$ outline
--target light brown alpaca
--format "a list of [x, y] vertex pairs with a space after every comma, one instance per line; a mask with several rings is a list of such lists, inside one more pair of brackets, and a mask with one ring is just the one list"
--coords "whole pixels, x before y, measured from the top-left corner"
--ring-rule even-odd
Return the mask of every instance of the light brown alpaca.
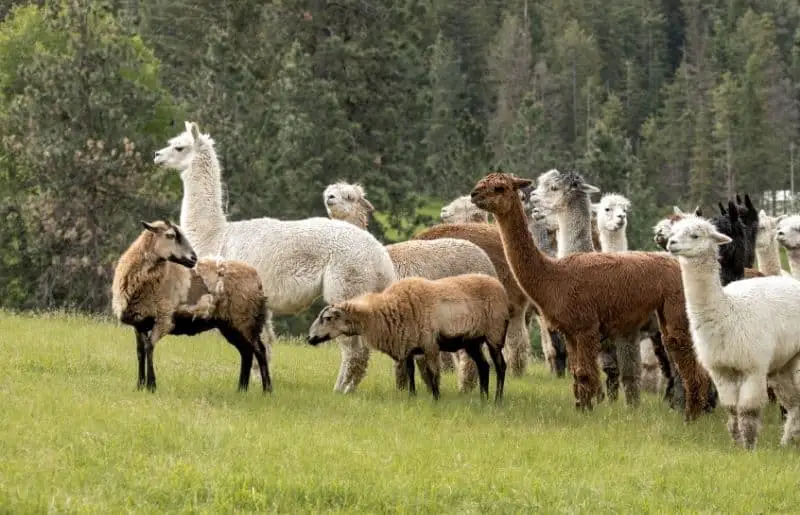
[[581, 253], [558, 259], [547, 258], [535, 245], [526, 226], [526, 219], [516, 190], [531, 184], [530, 180], [496, 172], [481, 179], [471, 193], [472, 200], [479, 207], [493, 214], [499, 227], [506, 257], [517, 281], [546, 318], [549, 324], [564, 335], [568, 349], [570, 369], [574, 377], [573, 389], [579, 409], [592, 409], [592, 399], [601, 391], [597, 361], [602, 337], [612, 338], [633, 333], [645, 324], [652, 311], [656, 311], [665, 344], [684, 380], [686, 395], [685, 420], [694, 420], [703, 411], [710, 382], [708, 376], [698, 363], [695, 356], [686, 315], [680, 268], [673, 258], [655, 253], [633, 252], [623, 254]]

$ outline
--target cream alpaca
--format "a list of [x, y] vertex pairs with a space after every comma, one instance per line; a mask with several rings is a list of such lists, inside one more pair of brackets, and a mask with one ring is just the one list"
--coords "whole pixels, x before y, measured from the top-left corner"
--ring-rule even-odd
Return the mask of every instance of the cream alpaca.
[[781, 246], [785, 248], [787, 252], [791, 276], [796, 279], [800, 279], [800, 215], [790, 215], [780, 220], [777, 225], [777, 240]]
[[782, 269], [781, 265], [779, 244], [777, 238], [777, 226], [787, 215], [782, 215], [778, 217], [770, 217], [763, 209], [758, 213], [759, 219], [758, 229], [756, 233], [755, 252], [759, 271], [767, 276], [780, 275], [791, 275]]
[[731, 282], [723, 288], [720, 279], [719, 246], [730, 243], [733, 239], [721, 233], [709, 222], [701, 218], [687, 218], [674, 225], [667, 245], [668, 251], [678, 256], [681, 268], [688, 317], [698, 360], [709, 371], [718, 391], [720, 401], [728, 413], [728, 430], [733, 440], [748, 449], [755, 447], [761, 423], [761, 411], [768, 401], [767, 391], [768, 381], [780, 402], [788, 411], [781, 443], [786, 446], [800, 430], [800, 389], [793, 376], [800, 365], [800, 319], [797, 315], [800, 304], [800, 282], [788, 277], [772, 276]]
[[[305, 311], [320, 294], [328, 302], [337, 302], [368, 292], [382, 290], [395, 279], [394, 269], [386, 249], [371, 234], [345, 222], [318, 217], [292, 221], [264, 218], [231, 222], [226, 220], [221, 204], [221, 175], [213, 140], [200, 132], [196, 124], [186, 122], [186, 131], [170, 140], [169, 145], [155, 153], [155, 163], [180, 171], [184, 192], [181, 213], [181, 223], [199, 255], [219, 255], [249, 263], [257, 269], [262, 280], [269, 310], [276, 313], [293, 314]], [[353, 392], [366, 373], [370, 351], [355, 337], [341, 342], [342, 360], [334, 391]]]
[[441, 208], [440, 217], [442, 223], [459, 223], [482, 222], [488, 222], [488, 213], [478, 208], [472, 204], [468, 196], [462, 196], [455, 199], [447, 205]]

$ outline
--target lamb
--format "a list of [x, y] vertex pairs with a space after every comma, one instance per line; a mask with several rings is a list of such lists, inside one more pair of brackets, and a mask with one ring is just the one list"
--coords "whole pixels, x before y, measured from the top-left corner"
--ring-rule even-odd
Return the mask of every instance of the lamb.
[[471, 203], [469, 196], [462, 196], [455, 199], [447, 205], [441, 208], [440, 217], [442, 223], [469, 223], [473, 222], [478, 223], [488, 223], [488, 213], [479, 209]]
[[800, 282], [790, 278], [773, 276], [733, 282], [723, 287], [720, 277], [719, 247], [731, 243], [732, 239], [718, 231], [710, 222], [700, 218], [688, 218], [675, 224], [667, 245], [668, 251], [679, 257], [688, 316], [698, 360], [708, 370], [719, 393], [720, 402], [728, 413], [727, 428], [734, 442], [752, 451], [755, 447], [761, 423], [761, 411], [767, 402], [767, 383], [771, 385], [779, 401], [788, 411], [780, 444], [785, 447], [800, 431], [800, 388], [793, 376], [800, 363], [800, 321], [796, 315], [800, 306]]
[[[510, 321], [504, 348], [505, 358], [509, 365], [512, 373], [516, 376], [523, 375], [527, 366], [530, 354], [530, 339], [525, 316], [531, 304], [527, 296], [522, 290], [512, 274], [503, 252], [502, 240], [496, 224], [480, 223], [463, 223], [439, 224], [422, 231], [414, 236], [413, 240], [434, 240], [442, 238], [453, 238], [467, 240], [478, 246], [488, 255], [494, 266], [498, 278], [505, 288], [509, 299], [510, 309]], [[516, 200], [522, 210], [521, 203], [518, 196]]]
[[796, 279], [800, 279], [800, 215], [793, 215], [789, 216], [783, 215], [786, 217], [780, 219], [777, 224], [777, 230], [776, 237], [779, 244], [785, 248], [787, 252], [791, 276]]
[[133, 326], [136, 334], [138, 362], [138, 388], [145, 386], [152, 392], [157, 388], [153, 362], [154, 345], [165, 335], [193, 335], [215, 328], [238, 350], [241, 356], [239, 391], [248, 390], [250, 369], [255, 355], [261, 375], [263, 389], [267, 393], [272, 391], [265, 346], [260, 337], [265, 321], [265, 298], [257, 270], [243, 262], [199, 258], [178, 226], [168, 221], [142, 222], [142, 223], [145, 229], [120, 258], [116, 267], [112, 287], [112, 308], [115, 316], [122, 324]]
[[[416, 276], [432, 280], [467, 273], [482, 273], [496, 278], [494, 267], [485, 252], [471, 242], [451, 238], [432, 241], [410, 241], [387, 245], [386, 248], [394, 266], [397, 279]], [[349, 222], [366, 231], [370, 213], [375, 209], [366, 198], [364, 188], [360, 185], [340, 181], [326, 187], [323, 197], [329, 217]], [[465, 392], [473, 388], [477, 381], [477, 370], [464, 351], [460, 351], [457, 359], [460, 390]], [[402, 390], [406, 387], [408, 379], [404, 364], [400, 364], [395, 370], [397, 387]], [[441, 356], [442, 368], [453, 368], [454, 354], [444, 351]]]
[[409, 378], [409, 395], [416, 395], [414, 376], [414, 355], [423, 354], [426, 367], [422, 374], [435, 399], [439, 398], [439, 380], [438, 353], [442, 350], [453, 352], [463, 348], [475, 362], [478, 369], [481, 397], [488, 397], [489, 370], [480, 348], [485, 339], [497, 376], [495, 403], [502, 401], [506, 366], [502, 351], [509, 320], [508, 300], [505, 289], [497, 279], [483, 274], [464, 274], [431, 281], [417, 276], [398, 280], [382, 292], [368, 294], [323, 308], [309, 329], [308, 344], [315, 345], [341, 335], [361, 334], [376, 349], [387, 354], [397, 362], [405, 365]]
[[597, 361], [601, 340], [634, 333], [646, 323], [651, 311], [656, 311], [665, 346], [675, 362], [685, 383], [687, 394], [685, 420], [694, 420], [704, 408], [709, 381], [705, 372], [695, 359], [684, 304], [680, 268], [675, 258], [655, 253], [638, 252], [618, 253], [577, 253], [558, 259], [552, 259], [542, 254], [531, 238], [516, 190], [529, 185], [532, 181], [501, 172], [492, 172], [479, 181], [471, 193], [472, 202], [493, 215], [499, 228], [506, 257], [517, 281], [553, 328], [561, 332], [568, 346], [569, 366], [574, 378], [573, 391], [580, 409], [592, 409], [592, 402], [600, 390]]
[[[155, 153], [154, 163], [179, 171], [184, 189], [179, 223], [199, 255], [219, 255], [251, 264], [258, 270], [267, 298], [267, 338], [273, 338], [270, 319], [271, 313], [294, 314], [304, 311], [321, 295], [328, 302], [338, 302], [364, 293], [382, 290], [395, 279], [394, 267], [386, 249], [374, 236], [346, 222], [319, 217], [287, 221], [267, 217], [233, 222], [227, 220], [222, 208], [221, 193], [221, 172], [212, 137], [200, 133], [197, 124], [186, 122], [186, 130], [169, 141], [169, 145]], [[333, 391], [347, 393], [354, 391], [366, 373], [370, 351], [356, 336], [341, 342], [342, 361]]]
[[779, 244], [777, 238], [777, 228], [779, 223], [786, 218], [786, 214], [776, 217], [769, 216], [763, 209], [758, 212], [759, 219], [755, 242], [755, 253], [759, 271], [766, 276], [791, 275], [783, 270], [781, 265]]

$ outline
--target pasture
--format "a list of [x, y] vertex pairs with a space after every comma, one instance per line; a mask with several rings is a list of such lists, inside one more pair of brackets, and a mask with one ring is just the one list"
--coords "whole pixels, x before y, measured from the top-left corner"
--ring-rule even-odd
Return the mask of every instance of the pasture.
[[[455, 376], [444, 375], [441, 401], [435, 405], [424, 386], [415, 400], [395, 390], [390, 359], [374, 352], [366, 378], [356, 393], [345, 397], [331, 392], [339, 364], [339, 347], [332, 343], [314, 349], [299, 340], [281, 342], [273, 348], [273, 396], [263, 396], [254, 380], [248, 393], [235, 392], [239, 354], [214, 331], [194, 338], [168, 336], [156, 346], [157, 393], [135, 390], [136, 360], [133, 330], [96, 319], [58, 315], [32, 317], [0, 313], [0, 513], [240, 512], [355, 513], [637, 512], [794, 512], [800, 465], [796, 449], [778, 449], [780, 426], [777, 406], [769, 405], [757, 452], [750, 454], [732, 445], [725, 429], [721, 409], [688, 427], [653, 395], [645, 394], [642, 408], [631, 412], [620, 399], [615, 405], [602, 404], [591, 414], [576, 413], [569, 380], [551, 377], [540, 362], [526, 378], [508, 378], [504, 405], [481, 404], [477, 391], [465, 397], [455, 392]], [[495, 378], [492, 371], [490, 394], [494, 396]]]

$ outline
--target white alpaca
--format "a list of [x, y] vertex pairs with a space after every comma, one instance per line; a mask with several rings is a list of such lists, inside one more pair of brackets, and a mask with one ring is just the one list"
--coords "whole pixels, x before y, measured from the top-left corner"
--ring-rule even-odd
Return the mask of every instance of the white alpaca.
[[626, 232], [627, 224], [627, 217], [631, 204], [630, 200], [621, 195], [611, 193], [603, 196], [598, 204], [594, 204], [593, 207], [597, 214], [597, 223], [602, 252], [619, 252], [628, 251], [628, 244]]
[[[184, 192], [179, 223], [199, 255], [218, 255], [247, 262], [257, 269], [262, 280], [269, 312], [294, 314], [305, 311], [321, 294], [327, 303], [337, 303], [364, 293], [381, 291], [395, 280], [394, 268], [388, 253], [381, 243], [366, 231], [360, 230], [349, 223], [320, 217], [291, 221], [263, 218], [231, 222], [227, 220], [222, 208], [221, 172], [213, 141], [207, 134], [200, 134], [197, 124], [186, 122], [186, 131], [168, 141], [169, 145], [155, 153], [154, 163], [180, 171]], [[370, 352], [357, 336], [341, 342], [342, 364], [333, 390], [346, 393], [353, 391], [365, 375]]]
[[800, 279], [800, 215], [796, 215], [786, 216], [784, 215], [777, 224], [777, 230], [776, 234], [777, 240], [787, 251], [788, 258], [791, 276], [796, 279]]
[[777, 227], [779, 222], [786, 218], [786, 214], [776, 217], [769, 216], [762, 208], [759, 213], [759, 221], [756, 239], [755, 252], [759, 271], [765, 275], [769, 276], [776, 275], [791, 275], [784, 271], [781, 266], [779, 244], [777, 238]]
[[677, 256], [681, 267], [687, 313], [695, 351], [700, 362], [708, 371], [718, 391], [720, 402], [728, 412], [728, 430], [733, 440], [748, 449], [754, 449], [760, 428], [761, 409], [768, 402], [767, 387], [769, 382], [781, 404], [788, 410], [781, 445], [787, 445], [800, 430], [800, 388], [794, 377], [800, 361], [800, 281], [780, 276], [761, 277], [731, 282], [723, 288], [720, 281], [719, 246], [732, 242], [730, 237], [722, 234], [707, 220], [697, 217], [689, 217], [674, 224], [667, 246], [668, 251]]
[[440, 209], [440, 218], [443, 223], [459, 223], [482, 222], [488, 222], [488, 213], [475, 206], [468, 195], [457, 198]]
[[363, 188], [360, 184], [352, 184], [341, 181], [327, 186], [323, 193], [323, 199], [329, 218], [341, 220], [349, 222], [361, 228], [366, 229], [368, 225], [370, 213], [374, 212], [375, 208], [366, 198], [366, 194]]

